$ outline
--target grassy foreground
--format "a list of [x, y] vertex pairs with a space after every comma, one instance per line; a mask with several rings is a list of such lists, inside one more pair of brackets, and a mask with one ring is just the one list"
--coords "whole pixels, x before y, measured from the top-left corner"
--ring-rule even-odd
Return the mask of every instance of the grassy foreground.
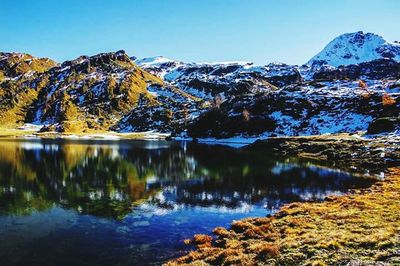
[[385, 179], [376, 183], [371, 188], [354, 191], [350, 194], [342, 196], [332, 196], [320, 203], [294, 203], [284, 206], [274, 216], [261, 218], [250, 218], [233, 222], [229, 230], [221, 227], [215, 229], [216, 240], [212, 242], [212, 237], [205, 235], [195, 235], [190, 242], [196, 245], [197, 249], [184, 256], [167, 263], [167, 265], [179, 265], [183, 264], [202, 265], [329, 265], [400, 265], [400, 168], [390, 168]]

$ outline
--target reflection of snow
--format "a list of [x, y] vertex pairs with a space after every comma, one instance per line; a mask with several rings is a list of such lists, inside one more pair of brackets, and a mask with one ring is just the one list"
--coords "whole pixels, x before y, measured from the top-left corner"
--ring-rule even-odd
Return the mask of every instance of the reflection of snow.
[[283, 163], [281, 163], [277, 162], [274, 167], [269, 171], [275, 175], [279, 175], [284, 172], [287, 171], [294, 169], [296, 166], [295, 164]]
[[160, 203], [156, 204], [148, 202], [142, 204], [135, 208], [135, 213], [139, 212], [140, 213], [146, 213], [146, 215], [150, 217], [154, 215], [157, 216], [167, 215], [174, 212], [178, 212], [185, 209], [190, 209], [197, 212], [220, 213], [227, 213], [231, 214], [238, 213], [247, 213], [253, 210], [254, 206], [245, 202], [240, 202], [237, 207], [233, 208], [228, 207], [224, 206], [215, 205], [206, 207], [200, 206], [188, 207], [186, 204], [168, 203], [168, 207], [162, 207]]
[[28, 142], [22, 142], [19, 147], [20, 147], [25, 150], [36, 150], [43, 149], [44, 147], [42, 143], [36, 142], [32, 142], [26, 141]]
[[299, 194], [299, 197], [304, 201], [311, 201], [316, 199], [314, 198], [323, 199], [329, 195], [330, 196], [338, 196], [343, 194], [342, 192], [335, 190], [326, 190], [322, 192], [314, 191], [311, 194], [311, 191], [307, 191]]

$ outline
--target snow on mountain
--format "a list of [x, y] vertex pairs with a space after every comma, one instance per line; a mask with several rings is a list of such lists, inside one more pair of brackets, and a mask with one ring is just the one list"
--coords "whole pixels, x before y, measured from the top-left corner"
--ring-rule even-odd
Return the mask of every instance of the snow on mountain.
[[161, 56], [155, 56], [157, 57], [152, 57], [140, 59], [136, 59], [135, 62], [137, 64], [141, 66], [148, 66], [146, 67], [155, 66], [159, 65], [158, 66], [169, 63], [173, 63], [177, 62], [177, 61]]
[[184, 65], [184, 63], [182, 62], [170, 59], [163, 56], [154, 56], [156, 57], [152, 57], [140, 59], [136, 59], [133, 61], [143, 69], [149, 72], [162, 78], [173, 69], [180, 66]]
[[167, 83], [177, 87], [183, 91], [192, 95], [208, 100], [212, 99], [219, 94], [225, 99], [236, 95], [249, 93], [251, 94], [269, 91], [277, 86], [281, 86], [298, 82], [301, 78], [296, 66], [292, 66], [281, 63], [273, 63], [263, 66], [259, 66], [255, 65], [251, 62], [241, 62], [243, 61], [231, 62], [201, 63], [186, 63], [161, 57], [140, 59], [135, 61], [141, 68], [161, 78]]
[[[360, 87], [358, 80], [350, 80], [315, 81], [286, 86], [266, 94], [260, 94], [252, 96], [241, 95], [224, 102], [219, 109], [215, 109], [205, 113], [197, 120], [188, 127], [185, 137], [208, 138], [263, 138], [273, 136], [292, 136], [330, 134], [363, 131], [368, 130], [372, 124], [382, 118], [388, 123], [384, 126], [378, 124], [378, 128], [383, 131], [394, 131], [400, 128], [393, 121], [398, 121], [398, 109], [400, 105], [400, 80], [393, 79], [389, 80], [372, 80], [367, 82], [368, 90]], [[382, 101], [383, 97], [389, 97], [394, 100], [389, 107]], [[244, 109], [251, 118], [244, 121]]]
[[387, 41], [380, 36], [372, 33], [365, 33], [359, 30], [359, 32], [343, 34], [337, 37], [333, 40], [319, 53], [306, 63], [310, 66], [317, 64], [318, 65], [327, 64], [336, 67], [343, 65], [359, 64], [360, 63], [367, 62], [379, 59], [392, 59], [396, 61], [400, 61], [400, 43], [392, 43]]

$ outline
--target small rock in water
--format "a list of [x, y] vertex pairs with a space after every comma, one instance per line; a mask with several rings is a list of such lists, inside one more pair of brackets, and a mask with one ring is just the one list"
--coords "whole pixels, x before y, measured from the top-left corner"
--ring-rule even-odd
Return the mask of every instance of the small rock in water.
[[135, 222], [134, 221], [133, 226], [139, 226], [137, 227], [144, 226], [148, 226], [151, 224], [147, 221], [138, 221], [140, 222]]

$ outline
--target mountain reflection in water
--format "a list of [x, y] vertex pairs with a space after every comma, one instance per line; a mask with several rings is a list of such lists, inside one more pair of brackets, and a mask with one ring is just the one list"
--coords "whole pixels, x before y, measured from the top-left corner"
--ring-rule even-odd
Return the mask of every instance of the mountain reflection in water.
[[[17, 265], [31, 262], [33, 254], [37, 255], [34, 262], [63, 265], [86, 265], [90, 264], [105, 265], [124, 263], [158, 264], [186, 249], [182, 244], [183, 239], [197, 233], [210, 233], [214, 226], [228, 226], [232, 220], [252, 216], [262, 216], [268, 214], [288, 202], [310, 200], [321, 200], [328, 194], [338, 194], [350, 188], [369, 186], [372, 180], [360, 178], [338, 171], [289, 160], [278, 160], [259, 153], [221, 147], [195, 144], [157, 141], [81, 142], [53, 140], [34, 140], [30, 141], [0, 141], [0, 244], [0, 256], [6, 259], [6, 265]], [[61, 250], [53, 254], [45, 251], [49, 246]], [[38, 224], [48, 224], [48, 228], [34, 227]], [[109, 250], [105, 254], [97, 252], [100, 248]], [[36, 232], [30, 237], [27, 232], [36, 228]], [[66, 227], [66, 221], [74, 221]], [[60, 261], [60, 256], [69, 258]], [[26, 255], [17, 258], [19, 253]], [[86, 246], [90, 239], [90, 247]]]

